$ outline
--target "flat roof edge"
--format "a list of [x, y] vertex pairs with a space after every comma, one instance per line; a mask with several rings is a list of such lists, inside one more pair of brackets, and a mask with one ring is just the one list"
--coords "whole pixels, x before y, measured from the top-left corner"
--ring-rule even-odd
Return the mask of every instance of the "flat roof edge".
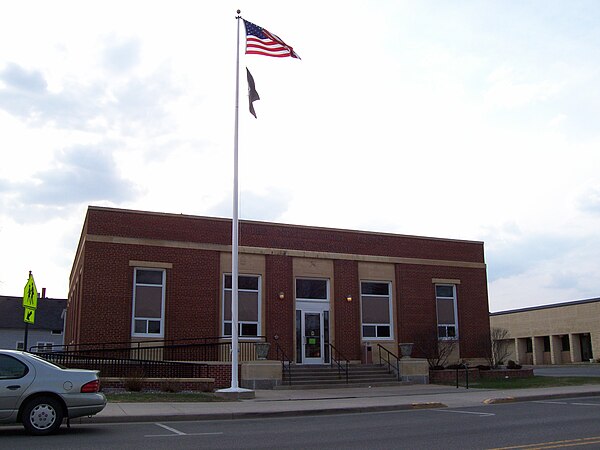
[[[348, 233], [355, 233], [373, 235], [380, 235], [413, 239], [422, 239], [436, 241], [466, 243], [484, 245], [483, 241], [449, 238], [432, 237], [426, 236], [408, 235], [396, 233], [347, 229], [318, 226], [291, 224], [254, 220], [240, 219], [240, 222], [244, 223], [283, 227], [296, 228], [313, 229], [327, 231], [334, 231]], [[151, 215], [173, 217], [182, 217], [190, 219], [204, 220], [205, 219], [227, 222], [231, 222], [232, 218], [193, 215], [181, 213], [181, 214], [138, 210], [88, 205], [88, 210], [122, 212], [143, 215]]]
[[494, 312], [489, 314], [490, 316], [505, 315], [505, 314], [518, 313], [531, 311], [547, 309], [569, 306], [574, 306], [578, 305], [591, 303], [600, 302], [600, 297], [596, 298], [586, 299], [557, 303], [535, 306], [516, 309], [500, 311]]

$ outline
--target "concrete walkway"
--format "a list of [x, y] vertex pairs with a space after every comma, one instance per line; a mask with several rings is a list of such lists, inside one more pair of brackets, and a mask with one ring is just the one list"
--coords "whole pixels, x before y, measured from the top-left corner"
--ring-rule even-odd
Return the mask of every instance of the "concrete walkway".
[[471, 407], [494, 403], [585, 396], [600, 396], [600, 385], [590, 385], [563, 387], [505, 390], [469, 389], [435, 385], [404, 385], [387, 387], [299, 390], [257, 390], [254, 399], [227, 402], [109, 403], [102, 412], [90, 418], [75, 419], [71, 423], [104, 423], [156, 421], [215, 420], [260, 417], [275, 417], [358, 412], [398, 410], [428, 408], [444, 408]]

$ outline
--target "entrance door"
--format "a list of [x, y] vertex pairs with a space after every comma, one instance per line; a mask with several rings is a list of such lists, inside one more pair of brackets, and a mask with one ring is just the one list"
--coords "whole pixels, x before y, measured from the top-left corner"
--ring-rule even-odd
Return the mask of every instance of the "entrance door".
[[323, 314], [320, 312], [309, 312], [303, 311], [303, 364], [323, 364], [324, 360], [323, 359]]

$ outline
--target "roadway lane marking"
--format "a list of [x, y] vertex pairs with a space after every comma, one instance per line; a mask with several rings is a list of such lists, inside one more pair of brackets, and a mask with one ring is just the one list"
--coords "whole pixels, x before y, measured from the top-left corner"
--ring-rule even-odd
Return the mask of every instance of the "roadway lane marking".
[[174, 428], [165, 425], [160, 423], [154, 423], [156, 425], [174, 433], [175, 434], [167, 434], [147, 435], [143, 437], [166, 437], [189, 436], [195, 436], [216, 435], [222, 435], [224, 432], [216, 432], [194, 433], [185, 433]]
[[431, 411], [444, 412], [450, 413], [467, 414], [476, 415], [484, 417], [489, 416], [495, 416], [495, 413], [484, 413], [480, 412], [464, 411], [451, 410], [443, 409], [436, 409]]
[[599, 444], [600, 442], [600, 436], [596, 437], [584, 438], [578, 438], [569, 440], [565, 440], [545, 442], [512, 446], [490, 449], [491, 450], [519, 450], [534, 449], [538, 450], [579, 446]]
[[533, 403], [546, 404], [554, 404], [567, 405], [571, 403], [567, 402], [551, 401], [533, 401]]
[[168, 426], [164, 425], [160, 423], [155, 423], [155, 425], [156, 425], [179, 435], [186, 435], [186, 433], [180, 431]]
[[549, 404], [567, 405], [588, 406], [600, 406], [600, 403], [593, 403], [573, 402], [568, 402], [548, 401], [535, 401], [532, 403]]

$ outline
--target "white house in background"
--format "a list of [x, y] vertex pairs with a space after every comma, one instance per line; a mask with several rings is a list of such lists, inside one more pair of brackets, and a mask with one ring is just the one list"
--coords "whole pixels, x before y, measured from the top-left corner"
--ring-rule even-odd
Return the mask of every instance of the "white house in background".
[[[64, 325], [66, 306], [66, 299], [39, 298], [35, 316], [35, 323], [29, 325], [27, 347], [39, 346], [48, 349], [62, 345], [64, 341]], [[22, 297], [0, 296], [0, 348], [7, 349], [24, 349], [25, 325], [24, 320], [24, 309], [22, 305]]]

